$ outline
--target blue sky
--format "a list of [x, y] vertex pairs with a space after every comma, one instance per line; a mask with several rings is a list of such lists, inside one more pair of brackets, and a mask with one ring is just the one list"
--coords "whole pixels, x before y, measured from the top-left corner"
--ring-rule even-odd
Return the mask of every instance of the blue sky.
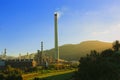
[[0, 0], [0, 51], [2, 52], [4, 48], [7, 48], [7, 51], [8, 55], [13, 55], [17, 56], [19, 53], [24, 54], [28, 53], [36, 52], [37, 49], [40, 49], [40, 42], [43, 41], [44, 43], [44, 49], [50, 49], [54, 47], [54, 12], [58, 12], [59, 14], [58, 26], [59, 28], [59, 45], [68, 44], [75, 44], [88, 40], [94, 40], [107, 41], [112, 42], [120, 39], [119, 35], [120, 29], [120, 0]]

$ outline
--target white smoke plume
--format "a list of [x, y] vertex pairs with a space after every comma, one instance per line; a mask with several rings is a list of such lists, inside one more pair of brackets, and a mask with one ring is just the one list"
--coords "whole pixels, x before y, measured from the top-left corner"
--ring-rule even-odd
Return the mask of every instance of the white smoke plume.
[[61, 8], [57, 8], [55, 12], [56, 14], [57, 12], [58, 18], [58, 19], [62, 17], [61, 16], [65, 15], [63, 14], [69, 9], [67, 7], [63, 7]]

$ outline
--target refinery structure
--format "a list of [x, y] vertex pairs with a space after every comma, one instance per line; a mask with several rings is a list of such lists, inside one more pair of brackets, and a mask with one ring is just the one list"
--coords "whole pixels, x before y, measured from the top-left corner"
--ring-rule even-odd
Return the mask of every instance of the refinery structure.
[[59, 59], [59, 53], [58, 38], [58, 16], [57, 12], [55, 13], [54, 14], [54, 32], [55, 30], [54, 39], [55, 39], [54, 42], [55, 46], [55, 50], [54, 52], [55, 56], [46, 56], [44, 53], [43, 46], [43, 42], [41, 42], [41, 50], [37, 50], [37, 53], [31, 54], [27, 53], [27, 54], [23, 56], [22, 56], [20, 53], [18, 57], [10, 58], [12, 57], [8, 58], [6, 54], [7, 54], [7, 50], [5, 48], [4, 51], [2, 54], [1, 56], [0, 54], [0, 67], [1, 69], [5, 67], [7, 65], [9, 65], [16, 68], [32, 67], [39, 66], [46, 66], [47, 68], [48, 64], [58, 63], [57, 64], [61, 62], [62, 60]]

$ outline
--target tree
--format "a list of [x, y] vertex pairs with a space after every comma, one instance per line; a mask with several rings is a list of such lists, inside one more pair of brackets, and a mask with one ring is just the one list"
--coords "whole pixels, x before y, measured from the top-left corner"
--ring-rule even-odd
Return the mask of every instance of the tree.
[[4, 74], [0, 74], [0, 80], [5, 80], [5, 75]]
[[[119, 54], [115, 52], [110, 49], [108, 49], [104, 51], [100, 54], [98, 55], [96, 55], [96, 52], [95, 52], [94, 56], [92, 51], [91, 54], [85, 57], [82, 57], [79, 61], [80, 63], [78, 67], [78, 70], [75, 77], [77, 78], [74, 80], [120, 80], [120, 57], [119, 57], [120, 55], [120, 54]], [[118, 57], [117, 59], [115, 58]]]
[[23, 80], [22, 75], [21, 76], [22, 71], [19, 69], [12, 68], [12, 67], [8, 65], [6, 68], [5, 72], [4, 70], [2, 74], [0, 74], [0, 80]]
[[113, 44], [113, 49], [116, 51], [118, 51], [120, 47], [120, 44], [118, 40], [116, 40]]
[[113, 55], [114, 51], [111, 49], [107, 49], [101, 52], [101, 56], [105, 57], [109, 57]]

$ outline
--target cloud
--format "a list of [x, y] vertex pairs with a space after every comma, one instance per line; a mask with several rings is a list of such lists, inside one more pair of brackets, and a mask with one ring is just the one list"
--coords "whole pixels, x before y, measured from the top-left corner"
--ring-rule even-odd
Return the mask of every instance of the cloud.
[[65, 12], [69, 9], [67, 7], [63, 7], [61, 8], [57, 8], [55, 12], [56, 13], [58, 14], [58, 19], [65, 14]]
[[54, 12], [57, 13], [57, 18], [59, 19], [63, 14], [63, 12], [59, 11]]
[[115, 25], [113, 25], [105, 30], [101, 31], [98, 31], [92, 32], [93, 37], [94, 36], [99, 36], [112, 35], [117, 35], [117, 37], [120, 31], [120, 24], [119, 23]]
[[110, 33], [110, 31], [108, 30], [104, 30], [106, 31], [96, 32], [92, 32], [92, 35], [96, 36], [101, 35], [105, 35]]
[[113, 40], [120, 39], [119, 35], [120, 31], [120, 17], [119, 13], [120, 15], [120, 11], [119, 8], [120, 10], [120, 5], [107, 5], [100, 8], [100, 9], [88, 11], [84, 12], [83, 18], [85, 22], [86, 20], [86, 24], [88, 24], [87, 26], [87, 30], [85, 27], [85, 30], [90, 31], [88, 32], [92, 34], [91, 35], [87, 34], [93, 39], [96, 38], [94, 39], [109, 40], [107, 41], [111, 40], [111, 41]]
[[120, 14], [119, 16], [120, 12], [119, 8], [120, 10], [120, 5], [107, 5], [105, 6], [104, 6], [101, 8], [97, 10], [93, 11], [89, 11], [85, 13], [85, 17], [86, 15], [89, 16], [95, 16], [99, 17], [99, 16], [104, 18], [105, 17], [109, 18], [107, 17], [112, 18], [118, 18], [119, 20], [120, 16]]

